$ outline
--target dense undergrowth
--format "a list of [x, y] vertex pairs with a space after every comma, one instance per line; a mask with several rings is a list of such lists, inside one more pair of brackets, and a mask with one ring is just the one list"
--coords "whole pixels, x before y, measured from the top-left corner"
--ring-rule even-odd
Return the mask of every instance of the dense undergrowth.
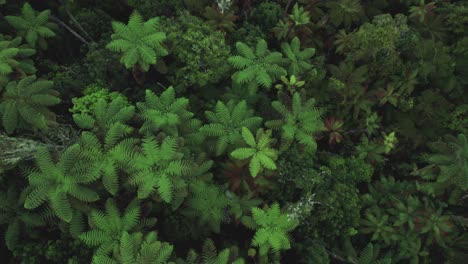
[[251, 0], [93, 0], [25, 1], [0, 0], [0, 231], [2, 235], [1, 255], [6, 263], [199, 263], [209, 264], [272, 263], [464, 263], [467, 257], [468, 121], [468, 7], [464, 1], [429, 0], [296, 0], [261, 1]]

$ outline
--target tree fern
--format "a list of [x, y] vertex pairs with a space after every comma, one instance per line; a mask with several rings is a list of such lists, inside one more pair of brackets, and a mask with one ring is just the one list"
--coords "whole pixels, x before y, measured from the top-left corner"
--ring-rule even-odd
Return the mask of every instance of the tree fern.
[[462, 194], [468, 190], [468, 142], [466, 137], [464, 134], [460, 134], [456, 137], [451, 135], [447, 135], [441, 140], [429, 144], [432, 153], [426, 155], [426, 160], [431, 164], [415, 173], [421, 176], [429, 182], [424, 182], [418, 185], [419, 189], [432, 195], [441, 195], [445, 192], [450, 190], [450, 202], [453, 202], [459, 198]]
[[240, 42], [236, 42], [236, 48], [239, 55], [228, 58], [229, 63], [235, 67], [238, 71], [232, 77], [235, 82], [242, 84], [247, 84], [251, 87], [250, 92], [254, 94], [258, 86], [259, 86], [269, 89], [275, 80], [281, 76], [286, 74], [286, 70], [281, 65], [283, 61], [282, 54], [278, 52], [270, 52], [268, 49], [267, 42], [262, 39], [256, 43], [255, 51], [250, 47], [244, 43]]
[[112, 132], [112, 128], [116, 129], [115, 124], [118, 123], [120, 127], [129, 133], [130, 127], [124, 124], [128, 122], [134, 117], [135, 111], [135, 107], [127, 104], [123, 97], [117, 97], [109, 103], [102, 99], [98, 100], [94, 109], [94, 112], [90, 114], [83, 113], [79, 114], [74, 114], [73, 118], [75, 122], [80, 128], [94, 131], [101, 137], [106, 137]]
[[119, 247], [119, 243], [125, 232], [131, 232], [140, 224], [141, 210], [136, 200], [133, 201], [128, 205], [123, 213], [121, 213], [118, 207], [112, 199], [108, 199], [105, 204], [105, 211], [93, 210], [89, 215], [89, 221], [92, 229], [79, 235], [79, 239], [85, 243], [88, 246], [96, 248], [94, 256], [104, 256], [112, 252], [118, 252]]
[[167, 50], [162, 46], [162, 42], [167, 38], [164, 32], [158, 32], [158, 27], [159, 19], [157, 17], [144, 21], [141, 15], [135, 10], [130, 16], [128, 24], [126, 25], [120, 22], [112, 21], [112, 25], [114, 32], [112, 35], [112, 40], [106, 47], [115, 52], [122, 52], [121, 62], [125, 65], [126, 68], [130, 68], [137, 64], [145, 71], [148, 71], [150, 65], [158, 63], [157, 62], [158, 57], [165, 56], [168, 54]]
[[6, 229], [4, 237], [6, 246], [9, 250], [13, 251], [17, 245], [21, 232], [26, 232], [31, 231], [33, 227], [37, 227], [42, 225], [45, 223], [44, 219], [40, 214], [32, 212], [24, 208], [25, 192], [20, 192], [12, 186], [6, 191], [0, 192], [0, 224], [7, 224], [8, 226]]
[[289, 241], [290, 239], [288, 233], [295, 229], [298, 224], [297, 220], [289, 218], [287, 214], [281, 213], [280, 208], [278, 204], [274, 204], [269, 208], [263, 210], [259, 208], [252, 208], [252, 217], [247, 216], [243, 217], [243, 223], [249, 228], [256, 230], [256, 232], [252, 241], [252, 245], [259, 247], [259, 251], [260, 255], [266, 255], [271, 248], [273, 252], [278, 252], [282, 250], [290, 249], [291, 246]]
[[133, 154], [133, 147], [137, 141], [133, 139], [125, 139], [125, 136], [132, 130], [120, 123], [114, 123], [109, 129], [102, 143], [96, 135], [90, 132], [83, 132], [80, 142], [82, 149], [82, 154], [95, 162], [99, 167], [103, 184], [106, 190], [113, 195], [116, 195], [119, 188], [119, 175], [120, 171], [125, 171], [131, 161]]
[[38, 207], [47, 201], [54, 214], [65, 222], [70, 222], [72, 219], [73, 209], [70, 203], [69, 197], [72, 197], [79, 201], [86, 202], [92, 202], [96, 201], [100, 198], [97, 193], [86, 185], [95, 181], [99, 178], [99, 168], [85, 159], [80, 154], [80, 148], [78, 144], [75, 144], [66, 149], [61, 155], [57, 163], [53, 162], [51, 154], [45, 149], [38, 150], [36, 156], [37, 167], [30, 171], [28, 175], [29, 183], [31, 189], [26, 198], [24, 206], [28, 209], [33, 209]]
[[379, 254], [379, 250], [378, 247], [374, 247], [372, 243], [369, 243], [360, 253], [358, 258], [357, 261], [358, 264], [388, 264], [392, 263], [391, 259], [389, 258], [378, 259]]
[[136, 263], [141, 264], [160, 264], [167, 263], [172, 264], [168, 260], [171, 255], [173, 250], [173, 246], [165, 242], [158, 241], [156, 232], [152, 231], [145, 235], [144, 236], [141, 232], [129, 234], [128, 232], [124, 231], [120, 239], [120, 244], [118, 250], [112, 257], [105, 255], [97, 255], [93, 257], [92, 264], [132, 264]]
[[338, 0], [336, 1], [327, 1], [326, 4], [327, 7], [330, 8], [330, 19], [333, 24], [337, 26], [344, 24], [345, 28], [349, 29], [353, 22], [359, 21], [363, 15], [364, 10], [361, 5], [359, 0]]
[[206, 239], [203, 244], [201, 254], [197, 253], [196, 251], [192, 249], [188, 252], [188, 257], [184, 260], [178, 258], [176, 262], [178, 264], [245, 264], [244, 260], [241, 258], [237, 258], [237, 254], [232, 250], [228, 248], [223, 250], [219, 253], [212, 239]]
[[299, 93], [293, 93], [291, 108], [278, 101], [272, 102], [272, 105], [275, 110], [282, 115], [282, 119], [278, 120], [274, 120], [266, 122], [266, 126], [276, 129], [282, 129], [282, 135], [281, 139], [282, 141], [281, 150], [287, 149], [295, 139], [299, 143], [309, 148], [315, 152], [317, 145], [313, 135], [315, 134], [323, 129], [323, 124], [321, 120], [321, 113], [319, 109], [315, 107], [315, 100], [312, 98], [304, 102], [303, 101]]
[[261, 124], [262, 118], [253, 116], [253, 110], [249, 109], [245, 101], [241, 101], [235, 105], [235, 101], [230, 101], [226, 104], [220, 101], [218, 101], [215, 107], [215, 111], [206, 111], [205, 114], [210, 123], [201, 127], [200, 131], [207, 136], [216, 137], [217, 139], [215, 150], [217, 156], [226, 152], [228, 147], [238, 145], [242, 140], [241, 131], [243, 126], [255, 131]]
[[288, 63], [288, 75], [300, 76], [304, 73], [312, 69], [313, 65], [310, 62], [311, 58], [315, 53], [315, 48], [306, 48], [301, 51], [300, 46], [300, 41], [298, 37], [294, 37], [290, 44], [288, 43], [282, 43], [281, 45], [283, 52], [286, 56], [286, 60]]
[[250, 159], [249, 168], [250, 172], [253, 177], [256, 177], [260, 171], [262, 171], [264, 168], [272, 170], [276, 170], [276, 166], [275, 161], [277, 159], [277, 155], [276, 150], [272, 149], [270, 145], [271, 145], [272, 141], [271, 136], [271, 131], [264, 132], [263, 129], [259, 129], [255, 137], [249, 129], [243, 126], [242, 131], [242, 136], [244, 140], [248, 147], [244, 148], [239, 148], [231, 152], [231, 156], [239, 160]]
[[174, 178], [180, 177], [188, 172], [189, 167], [186, 161], [181, 159], [183, 155], [177, 151], [178, 146], [175, 138], [166, 137], [160, 145], [154, 137], [146, 137], [143, 141], [141, 148], [141, 153], [135, 154], [133, 161], [135, 171], [129, 180], [130, 184], [138, 188], [138, 192], [137, 194], [139, 199], [144, 199], [157, 192], [165, 202], [171, 202], [174, 195]]
[[185, 215], [198, 218], [200, 226], [208, 225], [214, 232], [219, 233], [221, 224], [224, 220], [225, 216], [224, 211], [228, 204], [228, 200], [220, 188], [214, 185], [208, 185], [201, 181], [197, 181], [190, 185], [191, 196], [188, 199], [186, 204], [187, 206], [184, 210]]
[[58, 93], [52, 89], [53, 85], [52, 81], [46, 81], [42, 80], [36, 81], [36, 76], [29, 76], [18, 82], [11, 82], [7, 85], [6, 90], [3, 95], [3, 100], [0, 104], [0, 112], [2, 115], [2, 123], [7, 133], [12, 134], [15, 130], [33, 128], [46, 129], [48, 125], [48, 120], [50, 120], [54, 117], [53, 113], [49, 111], [47, 107], [55, 105], [59, 103], [60, 99], [57, 97]]
[[6, 84], [9, 81], [8, 76], [14, 72], [18, 72], [20, 76], [24, 76], [27, 74], [33, 74], [36, 70], [31, 59], [26, 59], [36, 53], [35, 49], [28, 48], [21, 45], [22, 39], [21, 37], [14, 38], [13, 40], [6, 40], [1, 33], [0, 36], [0, 85]]
[[28, 44], [33, 48], [35, 48], [37, 43], [41, 48], [46, 49], [47, 45], [46, 38], [54, 37], [55, 35], [52, 29], [56, 28], [58, 26], [50, 21], [49, 23], [50, 10], [45, 10], [41, 12], [38, 12], [33, 9], [29, 3], [25, 3], [22, 8], [21, 12], [22, 12], [21, 16], [5, 16], [5, 18], [9, 24], [15, 28], [19, 36], [24, 37]]
[[163, 131], [173, 136], [178, 136], [178, 126], [184, 125], [193, 117], [193, 113], [187, 110], [190, 101], [185, 97], [179, 98], [175, 98], [175, 89], [171, 86], [159, 96], [150, 90], [146, 90], [145, 102], [139, 102], [137, 105], [144, 123], [140, 129], [140, 133], [153, 134]]

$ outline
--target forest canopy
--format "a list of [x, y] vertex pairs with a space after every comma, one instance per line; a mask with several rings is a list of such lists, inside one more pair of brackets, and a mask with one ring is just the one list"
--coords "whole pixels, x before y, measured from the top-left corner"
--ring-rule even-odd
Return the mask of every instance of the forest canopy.
[[468, 9], [466, 1], [446, 0], [113, 0], [0, 0], [0, 253], [6, 263], [181, 264], [324, 264], [465, 263], [468, 256]]

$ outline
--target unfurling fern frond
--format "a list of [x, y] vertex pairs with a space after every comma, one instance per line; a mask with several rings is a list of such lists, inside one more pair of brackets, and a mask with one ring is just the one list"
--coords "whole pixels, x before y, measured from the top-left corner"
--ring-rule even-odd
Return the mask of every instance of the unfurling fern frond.
[[48, 121], [50, 121], [54, 118], [54, 114], [48, 110], [47, 106], [52, 106], [58, 104], [60, 100], [56, 91], [52, 89], [53, 85], [52, 81], [46, 81], [42, 80], [36, 81], [36, 76], [29, 76], [18, 82], [11, 82], [7, 85], [6, 90], [3, 95], [3, 100], [0, 104], [0, 110], [3, 126], [8, 134], [10, 134], [20, 129], [47, 129], [48, 125]]
[[49, 22], [50, 10], [46, 10], [38, 12], [33, 9], [29, 3], [25, 3], [22, 8], [22, 16], [4, 16], [8, 23], [16, 29], [18, 35], [25, 38], [28, 44], [33, 48], [35, 48], [37, 43], [42, 49], [47, 49], [47, 43], [44, 39], [56, 36], [52, 29], [56, 29], [57, 27], [56, 23]]
[[157, 192], [164, 201], [168, 203], [172, 201], [174, 194], [174, 184], [178, 178], [188, 173], [190, 167], [186, 161], [182, 160], [183, 155], [177, 151], [178, 147], [176, 139], [168, 137], [166, 137], [160, 145], [154, 137], [146, 137], [143, 141], [141, 148], [141, 152], [134, 155], [133, 162], [135, 170], [129, 180], [130, 184], [138, 188], [138, 199], [144, 199]]
[[241, 131], [243, 126], [255, 131], [261, 124], [263, 118], [253, 116], [253, 110], [249, 109], [245, 101], [241, 101], [235, 105], [235, 101], [230, 101], [226, 104], [218, 100], [214, 111], [206, 111], [205, 113], [207, 118], [210, 123], [201, 127], [200, 131], [207, 136], [216, 137], [217, 139], [215, 150], [216, 155], [221, 155], [226, 152], [227, 149], [238, 144], [242, 141]]
[[55, 215], [64, 221], [69, 222], [72, 220], [73, 210], [69, 200], [70, 197], [83, 202], [92, 202], [96, 201], [100, 198], [97, 193], [86, 185], [95, 181], [99, 178], [99, 167], [95, 164], [84, 158], [80, 153], [80, 146], [76, 144], [66, 149], [60, 156], [58, 162], [54, 162], [51, 155], [47, 149], [41, 149], [37, 151], [36, 158], [37, 168], [33, 169], [28, 175], [29, 183], [31, 190], [28, 194], [25, 200], [24, 207], [28, 209], [33, 209], [38, 207], [47, 201]]
[[150, 90], [146, 90], [145, 102], [138, 102], [137, 105], [144, 123], [140, 129], [140, 132], [146, 134], [156, 134], [159, 132], [163, 131], [172, 136], [179, 136], [178, 126], [183, 126], [193, 117], [193, 113], [187, 110], [190, 101], [185, 97], [179, 98], [175, 98], [175, 89], [171, 86], [159, 96]]
[[315, 134], [323, 130], [324, 125], [321, 119], [321, 111], [315, 107], [315, 100], [312, 98], [304, 102], [303, 101], [299, 93], [293, 93], [292, 106], [287, 106], [281, 102], [277, 101], [272, 102], [272, 106], [278, 113], [282, 115], [282, 119], [278, 120], [273, 120], [266, 122], [266, 126], [275, 129], [282, 129], [282, 135], [281, 139], [282, 141], [281, 150], [286, 150], [291, 144], [295, 140], [299, 143], [309, 148], [313, 151], [317, 149], [317, 144], [314, 138]]
[[120, 22], [112, 21], [112, 26], [114, 30], [114, 34], [112, 34], [112, 40], [106, 47], [115, 52], [119, 52], [123, 53], [121, 59], [126, 68], [130, 68], [137, 64], [145, 71], [149, 71], [149, 66], [157, 63], [157, 59], [168, 54], [167, 50], [161, 45], [166, 38], [166, 34], [163, 32], [158, 32], [158, 27], [159, 19], [157, 17], [144, 21], [141, 15], [135, 10], [130, 16], [128, 24], [126, 25]]
[[255, 138], [251, 131], [248, 128], [244, 127], [242, 129], [242, 136], [244, 140], [248, 147], [244, 148], [239, 148], [231, 152], [231, 156], [237, 159], [241, 160], [250, 159], [249, 168], [252, 177], [256, 177], [261, 170], [265, 169], [275, 170], [276, 168], [275, 160], [277, 159], [277, 152], [270, 145], [273, 143], [271, 137], [271, 131], [264, 132], [262, 128], [258, 130]]
[[142, 264], [161, 264], [166, 263], [170, 264], [174, 262], [167, 262], [173, 251], [173, 246], [165, 242], [158, 241], [156, 232], [152, 231], [145, 235], [140, 232], [130, 234], [126, 231], [124, 231], [120, 239], [120, 244], [117, 252], [114, 252], [113, 256], [103, 255], [94, 255], [92, 263], [95, 264], [133, 264], [137, 263]]
[[260, 39], [257, 43], [255, 51], [243, 42], [236, 42], [236, 48], [239, 55], [234, 56], [229, 58], [228, 61], [232, 65], [238, 70], [231, 78], [236, 82], [242, 84], [248, 84], [253, 88], [249, 91], [254, 94], [258, 86], [261, 86], [268, 89], [272, 86], [274, 81], [283, 75], [286, 75], [286, 70], [281, 65], [283, 62], [282, 54], [278, 52], [270, 52], [268, 49], [266, 40]]

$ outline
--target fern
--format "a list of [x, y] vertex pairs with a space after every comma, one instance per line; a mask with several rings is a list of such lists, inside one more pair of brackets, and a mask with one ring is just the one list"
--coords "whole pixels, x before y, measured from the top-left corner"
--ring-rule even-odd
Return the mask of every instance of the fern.
[[278, 159], [277, 158], [277, 154], [275, 150], [271, 148], [272, 139], [271, 138], [271, 131], [264, 132], [263, 129], [259, 129], [255, 137], [249, 129], [243, 126], [242, 131], [242, 136], [245, 142], [249, 147], [245, 148], [239, 148], [235, 150], [231, 153], [231, 156], [239, 160], [250, 159], [249, 168], [250, 172], [253, 177], [256, 177], [260, 171], [262, 171], [264, 168], [272, 170], [276, 170], [276, 165], [274, 160]]
[[243, 222], [248, 228], [256, 230], [256, 232], [252, 241], [252, 245], [259, 247], [259, 252], [261, 256], [266, 255], [271, 248], [273, 252], [278, 252], [281, 250], [286, 250], [292, 248], [289, 241], [290, 239], [288, 233], [295, 229], [298, 224], [297, 220], [289, 218], [287, 214], [281, 213], [280, 208], [278, 204], [274, 204], [269, 208], [263, 210], [259, 208], [252, 208], [252, 217], [244, 216], [243, 218]]
[[282, 129], [282, 141], [281, 150], [286, 150], [295, 139], [301, 144], [304, 145], [314, 151], [317, 149], [317, 145], [313, 135], [322, 130], [324, 126], [321, 120], [321, 111], [315, 107], [315, 100], [312, 98], [304, 102], [302, 100], [300, 94], [296, 92], [293, 95], [291, 108], [278, 101], [272, 102], [272, 105], [275, 110], [282, 115], [282, 119], [278, 120], [274, 120], [266, 122], [266, 126], [275, 129]]
[[359, 0], [338, 0], [334, 1], [327, 1], [325, 5], [330, 9], [330, 19], [333, 24], [337, 26], [344, 24], [345, 28], [349, 29], [352, 23], [359, 21], [363, 15], [363, 9], [361, 5]]
[[120, 244], [117, 252], [113, 254], [115, 256], [111, 257], [105, 255], [97, 255], [93, 257], [92, 264], [132, 264], [136, 263], [143, 264], [158, 264], [167, 263], [172, 264], [168, 260], [171, 255], [173, 250], [173, 246], [165, 242], [158, 241], [156, 232], [152, 231], [144, 236], [141, 232], [129, 234], [128, 232], [124, 231], [120, 239]]
[[447, 135], [441, 140], [429, 144], [432, 153], [426, 155], [426, 158], [430, 165], [416, 172], [416, 173], [424, 178], [428, 182], [424, 182], [418, 185], [419, 189], [432, 195], [442, 195], [445, 191], [450, 191], [450, 202], [456, 201], [462, 194], [468, 190], [468, 142], [466, 137], [464, 134], [460, 134], [456, 137], [451, 135]]
[[7, 85], [6, 90], [3, 95], [3, 100], [0, 104], [0, 112], [2, 115], [2, 124], [8, 134], [15, 132], [17, 130], [34, 128], [47, 129], [48, 125], [48, 121], [54, 117], [53, 113], [49, 111], [47, 107], [55, 105], [59, 103], [60, 99], [57, 97], [58, 93], [52, 89], [53, 83], [50, 81], [41, 80], [37, 81], [35, 76], [29, 76], [18, 82], [11, 82]]
[[230, 101], [226, 104], [218, 100], [214, 112], [210, 111], [206, 111], [205, 114], [210, 123], [201, 127], [200, 131], [207, 136], [216, 137], [217, 139], [215, 150], [217, 156], [224, 154], [229, 147], [239, 144], [242, 140], [241, 131], [243, 126], [255, 131], [261, 124], [262, 118], [253, 116], [253, 110], [248, 109], [246, 101], [241, 101], [235, 105], [235, 101]]
[[24, 207], [28, 209], [33, 209], [38, 207], [48, 200], [48, 202], [54, 214], [65, 222], [71, 222], [73, 211], [69, 198], [70, 196], [79, 201], [86, 202], [93, 202], [99, 200], [98, 194], [93, 190], [85, 185], [96, 181], [99, 177], [99, 168], [94, 164], [83, 158], [80, 154], [80, 148], [78, 144], [75, 144], [66, 149], [61, 155], [57, 163], [53, 162], [51, 155], [47, 149], [39, 149], [36, 154], [36, 158], [37, 168], [31, 170], [28, 175], [29, 183], [31, 190], [28, 194], [25, 200]]
[[287, 59], [289, 67], [288, 72], [289, 75], [300, 76], [304, 73], [312, 69], [313, 65], [310, 62], [311, 58], [315, 53], [315, 48], [307, 48], [301, 51], [300, 48], [301, 43], [298, 37], [292, 38], [291, 44], [287, 43], [282, 43], [281, 46], [284, 53]]
[[112, 21], [112, 25], [114, 32], [112, 35], [112, 40], [106, 47], [112, 51], [124, 53], [123, 54], [120, 61], [124, 64], [126, 68], [131, 68], [137, 64], [145, 71], [149, 71], [149, 66], [157, 63], [158, 57], [166, 56], [168, 53], [166, 49], [162, 46], [162, 42], [167, 38], [164, 32], [157, 32], [158, 28], [159, 18], [156, 17], [144, 22], [142, 16], [135, 10], [130, 16], [128, 24], [126, 25], [120, 22]]
[[156, 191], [165, 202], [171, 202], [174, 195], [174, 178], [180, 177], [188, 172], [189, 168], [187, 162], [181, 159], [182, 154], [177, 151], [177, 143], [174, 138], [166, 137], [160, 145], [158, 143], [153, 137], [146, 137], [143, 141], [141, 148], [143, 153], [136, 153], [133, 160], [135, 171], [129, 180], [130, 184], [137, 187], [138, 191], [137, 195], [139, 199], [144, 199], [150, 196]]
[[90, 247], [96, 248], [94, 255], [96, 257], [106, 255], [112, 252], [117, 252], [119, 248], [119, 243], [126, 232], [132, 232], [140, 224], [141, 210], [136, 200], [133, 201], [128, 205], [122, 214], [112, 199], [108, 199], [105, 204], [105, 212], [98, 210], [91, 211], [89, 215], [89, 221], [92, 229], [83, 233], [78, 236], [81, 241]]
[[27, 74], [33, 74], [36, 70], [31, 59], [25, 59], [37, 53], [34, 49], [28, 48], [21, 45], [22, 39], [21, 37], [14, 38], [13, 40], [6, 40], [1, 33], [0, 36], [0, 85], [2, 86], [8, 82], [8, 76], [16, 71], [20, 76], [24, 76]]
[[236, 42], [236, 48], [239, 55], [231, 57], [228, 60], [231, 65], [238, 70], [232, 77], [234, 81], [240, 84], [248, 84], [250, 88], [250, 93], [254, 94], [259, 85], [260, 86], [269, 89], [275, 80], [281, 76], [286, 74], [286, 70], [281, 65], [283, 62], [282, 54], [278, 52], [270, 52], [268, 49], [267, 42], [261, 38], [256, 44], [255, 51], [250, 47], [244, 43], [240, 42]]
[[171, 86], [159, 96], [149, 90], [146, 90], [145, 102], [138, 102], [137, 105], [144, 123], [140, 129], [140, 133], [149, 134], [155, 134], [161, 131], [163, 131], [173, 136], [178, 136], [178, 126], [185, 125], [193, 117], [193, 113], [187, 110], [190, 101], [185, 97], [179, 98], [175, 98], [175, 89]]
[[310, 21], [310, 12], [306, 11], [303, 7], [298, 7], [300, 6], [296, 3], [293, 7], [292, 13], [289, 16], [290, 20], [293, 21], [295, 26], [300, 26], [308, 24]]
[[193, 195], [187, 200], [187, 207], [184, 211], [184, 214], [190, 217], [197, 217], [200, 226], [208, 225], [214, 232], [219, 233], [220, 231], [220, 225], [223, 221], [225, 217], [224, 210], [228, 204], [228, 200], [220, 188], [214, 185], [208, 185], [201, 181], [197, 181], [190, 185], [190, 189]]
[[237, 258], [237, 254], [232, 250], [228, 248], [223, 250], [218, 253], [217, 249], [212, 239], [206, 239], [202, 246], [202, 251], [200, 255], [192, 249], [188, 253], [187, 260], [177, 259], [177, 264], [244, 264], [245, 262], [243, 258]]
[[131, 128], [124, 124], [130, 121], [134, 117], [135, 111], [135, 107], [127, 104], [123, 97], [117, 97], [108, 103], [103, 99], [98, 100], [94, 109], [94, 112], [90, 114], [85, 113], [75, 114], [73, 116], [74, 121], [80, 128], [94, 131], [101, 137], [106, 137], [107, 133], [112, 133], [112, 128], [115, 128], [115, 124], [120, 124], [119, 126], [125, 131], [129, 132]]
[[379, 250], [378, 247], [374, 247], [372, 243], [370, 243], [360, 252], [357, 263], [360, 264], [388, 264], [392, 263], [391, 259], [389, 258], [378, 259], [379, 254]]
[[33, 48], [35, 48], [37, 43], [42, 49], [47, 49], [47, 43], [44, 39], [56, 36], [53, 30], [57, 25], [51, 22], [49, 22], [50, 10], [45, 10], [41, 12], [38, 12], [33, 9], [29, 3], [25, 3], [22, 8], [21, 13], [22, 11], [22, 16], [5, 16], [5, 18], [10, 25], [14, 27], [17, 32], [18, 36], [24, 37], [28, 44]]
[[82, 148], [82, 154], [95, 162], [99, 167], [100, 173], [102, 176], [102, 181], [105, 188], [110, 194], [115, 195], [119, 189], [119, 171], [125, 171], [128, 167], [133, 154], [133, 147], [137, 141], [133, 139], [123, 139], [132, 129], [120, 123], [114, 123], [109, 129], [103, 142], [100, 141], [96, 135], [90, 132], [83, 132], [81, 137], [80, 144]]
[[8, 226], [6, 229], [4, 237], [5, 243], [8, 249], [12, 251], [16, 248], [21, 232], [28, 232], [32, 230], [32, 228], [40, 226], [45, 223], [45, 219], [40, 215], [29, 210], [24, 209], [25, 192], [20, 192], [11, 185], [6, 192], [4, 191], [0, 192], [0, 224], [7, 224]]

